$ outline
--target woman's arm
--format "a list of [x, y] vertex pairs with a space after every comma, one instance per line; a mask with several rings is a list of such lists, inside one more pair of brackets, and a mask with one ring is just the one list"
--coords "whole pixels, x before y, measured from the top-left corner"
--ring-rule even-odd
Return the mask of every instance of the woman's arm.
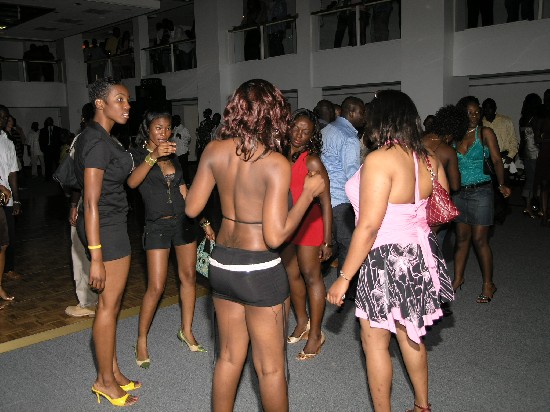
[[89, 283], [91, 287], [99, 291], [104, 290], [106, 274], [102, 256], [100, 233], [99, 212], [99, 200], [101, 193], [104, 170], [93, 168], [84, 168], [84, 194], [83, 201], [85, 229], [88, 248], [91, 256], [90, 277]]
[[162, 143], [156, 147], [154, 151], [148, 154], [148, 155], [142, 163], [134, 169], [128, 178], [127, 183], [130, 188], [134, 189], [141, 184], [157, 161], [157, 158], [170, 155], [175, 152], [176, 143], [166, 141]]
[[449, 146], [448, 157], [446, 167], [444, 167], [445, 174], [449, 184], [449, 188], [454, 192], [460, 190], [461, 182], [461, 177], [460, 172], [458, 166], [458, 159], [456, 154], [456, 150]]
[[387, 206], [392, 185], [392, 178], [389, 171], [391, 167], [383, 153], [373, 152], [367, 156], [361, 172], [359, 207], [359, 219], [352, 236], [348, 254], [337, 279], [328, 292], [327, 299], [330, 303], [340, 306], [343, 302], [343, 297], [349, 286], [350, 281], [359, 269], [370, 251], [386, 212]]
[[294, 231], [300, 223], [312, 200], [324, 190], [325, 186], [323, 178], [318, 174], [306, 176], [303, 191], [301, 195], [296, 201], [291, 210], [287, 213], [288, 207], [287, 203], [291, 176], [291, 168], [289, 162], [282, 156], [271, 162], [271, 170], [265, 172], [264, 175], [266, 186], [266, 192], [263, 205], [262, 218], [264, 240], [267, 246], [274, 249], [280, 246]]
[[316, 155], [309, 155], [307, 161], [307, 167], [310, 172], [318, 172], [324, 180], [325, 188], [323, 192], [319, 196], [323, 221], [323, 231], [324, 237], [323, 243], [320, 248], [320, 253], [319, 257], [321, 261], [326, 261], [332, 254], [332, 210], [330, 194], [330, 182], [327, 171], [319, 157]]
[[201, 157], [196, 174], [185, 198], [186, 202], [185, 208], [185, 212], [189, 217], [194, 218], [198, 216], [204, 209], [212, 191], [215, 185], [215, 181], [211, 167], [211, 160], [216, 154], [217, 142], [212, 142], [211, 144], [207, 145]]
[[484, 144], [489, 148], [490, 154], [491, 159], [493, 164], [498, 184], [498, 189], [504, 197], [508, 197], [511, 193], [511, 189], [504, 185], [504, 168], [501, 155], [500, 150], [496, 136], [491, 128], [483, 127], [482, 132]]

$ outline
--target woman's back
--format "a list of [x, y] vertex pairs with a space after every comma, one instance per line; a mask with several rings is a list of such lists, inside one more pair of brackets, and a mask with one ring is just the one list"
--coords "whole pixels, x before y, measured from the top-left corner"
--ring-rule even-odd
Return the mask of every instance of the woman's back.
[[[269, 249], [264, 238], [264, 231], [269, 230], [271, 223], [265, 214], [266, 210], [266, 202], [277, 202], [275, 193], [281, 185], [277, 181], [284, 182], [287, 188], [290, 180], [290, 166], [285, 158], [281, 154], [272, 152], [259, 159], [260, 155], [263, 151], [263, 146], [259, 147], [252, 159], [245, 161], [236, 154], [236, 139], [231, 139], [212, 142], [207, 149], [215, 155], [208, 157], [210, 165], [220, 196], [223, 219], [217, 242], [227, 247], [238, 248], [248, 250], [264, 250]], [[287, 208], [286, 203], [278, 206]]]

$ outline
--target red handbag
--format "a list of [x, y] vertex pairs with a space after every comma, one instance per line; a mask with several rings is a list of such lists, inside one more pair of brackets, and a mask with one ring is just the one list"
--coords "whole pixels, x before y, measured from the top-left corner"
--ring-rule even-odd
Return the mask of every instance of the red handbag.
[[432, 168], [428, 157], [426, 157], [426, 161], [427, 167], [430, 173], [433, 187], [432, 193], [428, 199], [426, 209], [426, 215], [428, 226], [438, 226], [449, 222], [458, 216], [460, 213], [458, 209], [451, 199], [448, 192], [444, 189], [438, 181], [436, 176]]

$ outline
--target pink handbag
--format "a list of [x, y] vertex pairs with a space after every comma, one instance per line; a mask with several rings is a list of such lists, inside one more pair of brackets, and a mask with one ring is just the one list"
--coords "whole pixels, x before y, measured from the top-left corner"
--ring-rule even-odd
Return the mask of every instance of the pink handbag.
[[432, 192], [427, 202], [426, 212], [427, 222], [429, 226], [438, 226], [449, 222], [458, 216], [460, 213], [458, 209], [451, 199], [448, 192], [444, 189], [438, 181], [436, 176], [432, 168], [428, 157], [426, 157], [426, 161], [427, 167], [430, 173], [433, 187]]

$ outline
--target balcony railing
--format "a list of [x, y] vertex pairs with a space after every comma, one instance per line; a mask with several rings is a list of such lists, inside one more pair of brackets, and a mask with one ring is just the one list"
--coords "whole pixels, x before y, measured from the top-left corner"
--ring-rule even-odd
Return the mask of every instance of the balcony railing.
[[257, 60], [289, 54], [295, 54], [297, 49], [296, 38], [296, 20], [298, 16], [294, 15], [281, 19], [254, 26], [239, 26], [235, 27], [229, 31], [233, 41], [233, 56], [232, 61], [236, 62], [252, 60]]
[[29, 60], [6, 58], [0, 58], [0, 80], [4, 81], [37, 82], [65, 82], [62, 61], [60, 60]]
[[399, 6], [394, 6], [391, 0], [370, 1], [365, 0], [344, 6], [328, 8], [311, 13], [311, 15], [317, 17], [319, 32], [319, 50], [338, 48], [348, 46], [364, 45], [368, 43], [391, 40], [400, 38], [400, 27]]
[[89, 84], [99, 78], [111, 76], [118, 79], [135, 78], [135, 65], [133, 52], [129, 52], [99, 59], [89, 60], [86, 62], [87, 66], [87, 78]]
[[150, 47], [142, 49], [148, 54], [148, 62], [147, 75], [173, 72], [192, 69], [197, 68], [196, 51], [196, 40], [191, 39], [177, 41], [164, 45]]

